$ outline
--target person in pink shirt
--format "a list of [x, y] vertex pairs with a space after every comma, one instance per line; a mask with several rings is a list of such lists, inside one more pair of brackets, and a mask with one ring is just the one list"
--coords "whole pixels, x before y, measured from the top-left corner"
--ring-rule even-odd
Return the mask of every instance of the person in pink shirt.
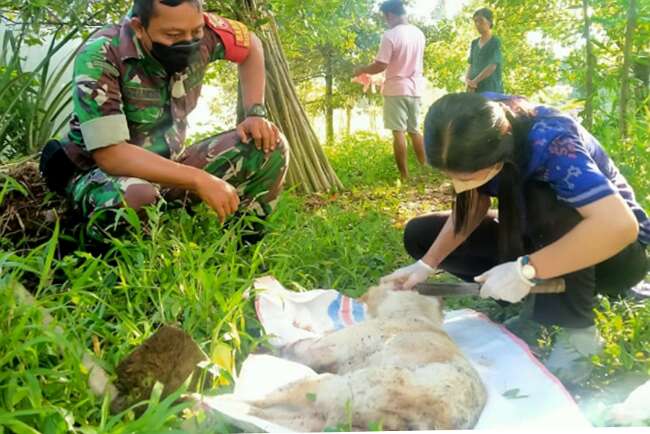
[[384, 33], [377, 56], [372, 64], [356, 69], [354, 75], [386, 73], [383, 91], [384, 99], [384, 126], [393, 132], [395, 158], [402, 180], [406, 180], [408, 176], [406, 131], [409, 135], [419, 163], [423, 165], [426, 162], [422, 135], [418, 131], [418, 119], [424, 83], [423, 70], [423, 59], [425, 43], [425, 37], [422, 31], [408, 22], [405, 9], [401, 0], [388, 0], [380, 6], [389, 29]]

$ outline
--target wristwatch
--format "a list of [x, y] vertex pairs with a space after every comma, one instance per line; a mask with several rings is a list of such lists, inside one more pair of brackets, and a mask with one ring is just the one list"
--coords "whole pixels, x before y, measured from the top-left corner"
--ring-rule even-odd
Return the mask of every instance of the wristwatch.
[[520, 257], [521, 272], [524, 278], [525, 278], [534, 284], [538, 283], [540, 279], [536, 279], [537, 272], [533, 265], [530, 263], [530, 259], [528, 255]]
[[253, 104], [246, 112], [246, 117], [259, 117], [266, 118], [268, 117], [268, 113], [265, 106], [262, 104]]

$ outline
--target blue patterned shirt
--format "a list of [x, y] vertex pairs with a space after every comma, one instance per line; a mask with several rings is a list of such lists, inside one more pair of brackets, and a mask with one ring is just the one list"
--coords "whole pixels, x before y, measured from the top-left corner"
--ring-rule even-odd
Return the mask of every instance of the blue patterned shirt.
[[[612, 194], [620, 194], [634, 214], [640, 225], [639, 241], [646, 245], [650, 244], [650, 218], [636, 200], [634, 191], [598, 141], [572, 117], [555, 109], [541, 105], [535, 107], [532, 126], [528, 138], [531, 149], [531, 156], [525, 172], [525, 179], [547, 182], [555, 192], [558, 199], [575, 208], [586, 206]], [[498, 175], [481, 190], [494, 197], [498, 191]], [[513, 97], [487, 92], [482, 95], [493, 101], [510, 101]]]

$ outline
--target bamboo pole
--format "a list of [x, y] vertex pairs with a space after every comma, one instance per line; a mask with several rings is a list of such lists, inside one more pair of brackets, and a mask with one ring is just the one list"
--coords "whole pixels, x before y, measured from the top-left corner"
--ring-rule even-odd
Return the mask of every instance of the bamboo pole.
[[312, 192], [337, 190], [343, 187], [327, 158], [322, 148], [305, 111], [297, 96], [288, 65], [282, 48], [276, 23], [271, 15], [266, 13], [262, 6], [265, 4], [251, 0], [241, 0], [237, 11], [238, 19], [250, 23], [262, 18], [268, 19], [268, 23], [256, 29], [257, 35], [263, 42], [267, 75], [266, 104], [269, 111], [270, 119], [278, 125], [287, 138], [291, 153], [291, 161], [287, 178], [288, 184], [295, 187], [300, 191], [308, 193]]

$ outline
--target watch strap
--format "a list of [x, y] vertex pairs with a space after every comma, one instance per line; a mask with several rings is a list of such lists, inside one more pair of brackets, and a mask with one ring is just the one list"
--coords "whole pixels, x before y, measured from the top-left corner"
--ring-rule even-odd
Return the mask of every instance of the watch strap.
[[518, 259], [519, 263], [522, 268], [521, 272], [523, 277], [534, 285], [541, 283], [543, 281], [542, 279], [534, 278], [530, 279], [524, 276], [523, 275], [523, 267], [527, 265], [534, 268], [532, 264], [530, 263], [530, 259], [529, 255], [524, 255]]
[[259, 117], [266, 118], [268, 117], [268, 113], [265, 106], [262, 104], [253, 104], [246, 112], [246, 116], [249, 117]]

